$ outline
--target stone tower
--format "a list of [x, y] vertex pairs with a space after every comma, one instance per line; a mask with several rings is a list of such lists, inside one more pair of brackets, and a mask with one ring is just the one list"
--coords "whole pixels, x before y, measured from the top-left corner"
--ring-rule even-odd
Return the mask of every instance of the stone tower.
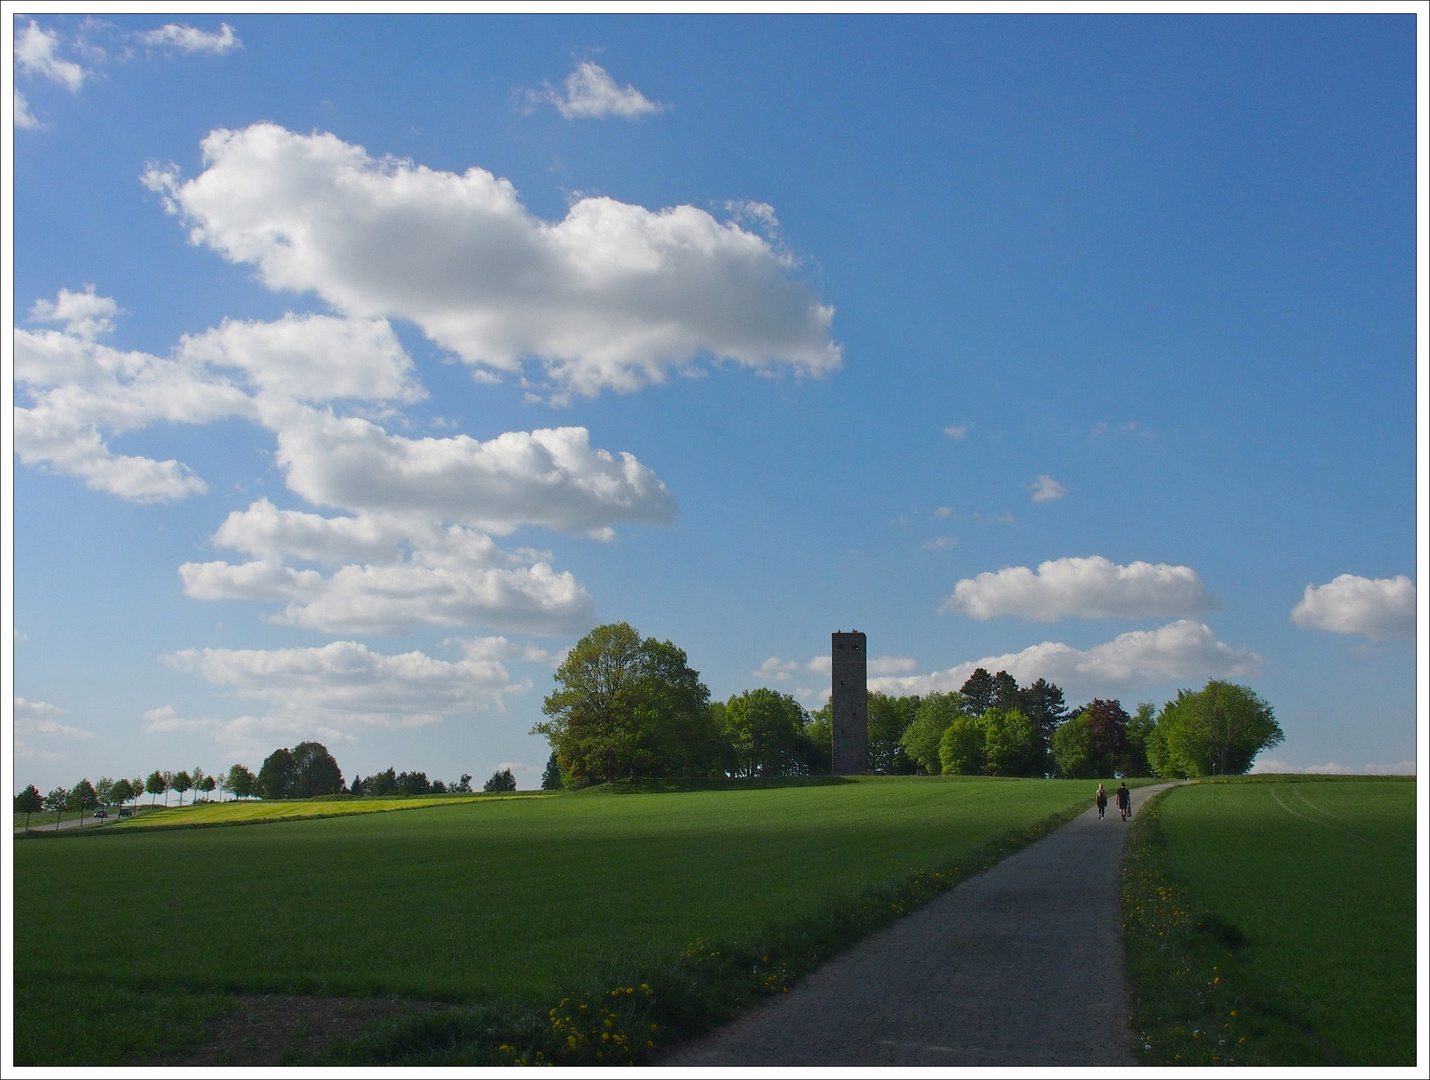
[[831, 634], [832, 744], [832, 772], [837, 775], [861, 774], [867, 771], [867, 663], [865, 634], [853, 631]]

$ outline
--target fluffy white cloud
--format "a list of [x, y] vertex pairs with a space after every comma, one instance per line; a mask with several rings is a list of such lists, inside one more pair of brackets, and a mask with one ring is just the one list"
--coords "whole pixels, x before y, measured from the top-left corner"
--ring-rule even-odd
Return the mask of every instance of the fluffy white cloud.
[[674, 518], [676, 503], [657, 476], [627, 452], [617, 455], [590, 447], [588, 429], [577, 427], [506, 433], [483, 443], [466, 436], [413, 439], [391, 435], [370, 421], [306, 411], [279, 433], [277, 461], [285, 471], [288, 487], [316, 505], [389, 512], [418, 511], [501, 534], [523, 525], [539, 525], [574, 534], [610, 538], [614, 522], [666, 523]]
[[219, 327], [182, 338], [177, 353], [184, 359], [218, 368], [239, 368], [254, 389], [295, 401], [326, 402], [348, 399], [381, 402], [416, 402], [425, 396], [410, 359], [385, 319], [343, 319], [318, 315], [289, 315], [272, 322], [224, 320]]
[[1067, 488], [1046, 474], [1039, 474], [1033, 483], [1028, 485], [1032, 492], [1032, 501], [1039, 503], [1056, 500], [1066, 496]]
[[255, 402], [229, 379], [186, 357], [162, 358], [143, 353], [116, 350], [95, 340], [110, 331], [119, 308], [111, 298], [96, 296], [91, 288], [77, 294], [61, 288], [55, 301], [38, 301], [31, 310], [32, 320], [63, 322], [63, 331], [14, 329], [14, 380], [33, 405], [14, 409], [15, 449], [24, 464], [45, 466], [82, 478], [89, 487], [140, 502], [171, 501], [207, 491], [205, 483], [179, 461], [113, 454], [105, 437], [160, 422], [200, 424], [231, 416], [256, 417]]
[[1383, 579], [1370, 579], [1351, 574], [1343, 574], [1324, 585], [1307, 584], [1302, 599], [1291, 612], [1290, 620], [1299, 627], [1338, 633], [1358, 633], [1375, 640], [1405, 638], [1414, 639], [1416, 635], [1416, 584], [1406, 575]]
[[389, 158], [378, 159], [330, 134], [299, 135], [269, 123], [238, 131], [216, 130], [203, 141], [204, 173], [184, 183], [173, 170], [151, 169], [145, 179], [189, 225], [191, 242], [211, 246], [228, 259], [257, 266], [260, 280], [273, 289], [311, 290], [348, 315], [363, 318], [397, 317], [416, 323], [431, 339], [474, 365], [514, 374], [534, 358], [561, 395], [637, 389], [707, 356], [763, 369], [779, 363], [815, 375], [840, 366], [840, 350], [827, 338], [833, 312], [790, 275], [794, 263], [761, 237], [687, 205], [656, 212], [606, 198], [580, 198], [561, 222], [551, 224], [527, 213], [511, 184], [475, 166], [460, 176]]
[[950, 425], [943, 427], [944, 433], [950, 438], [956, 440], [962, 440], [966, 438], [970, 425], [966, 423], [962, 424]]
[[666, 106], [648, 99], [631, 85], [619, 87], [607, 71], [593, 61], [580, 61], [566, 80], [564, 95], [546, 84], [541, 91], [527, 91], [527, 102], [530, 107], [551, 103], [565, 119], [618, 117], [632, 119], [664, 110]]
[[751, 672], [751, 676], [764, 682], [787, 682], [792, 680], [794, 673], [799, 669], [800, 665], [793, 661], [786, 661], [776, 656], [771, 656], [764, 660], [758, 668]]
[[40, 299], [32, 305], [30, 316], [33, 321], [63, 323], [66, 334], [84, 341], [90, 341], [113, 330], [115, 316], [120, 313], [117, 303], [110, 297], [96, 296], [94, 284], [87, 284], [82, 292], [76, 293], [64, 288], [60, 288], [55, 301]]
[[[288, 601], [273, 622], [336, 633], [400, 634], [422, 626], [453, 627], [483, 625], [544, 634], [573, 633], [595, 621], [592, 597], [569, 572], [558, 572], [545, 562], [513, 566], [485, 564], [480, 558], [445, 558], [436, 566], [418, 560], [434, 560], [430, 552], [419, 552], [410, 560], [394, 565], [349, 564], [328, 575], [266, 562], [231, 564], [223, 562], [185, 563], [179, 568], [186, 594], [196, 599], [219, 600], [251, 599]], [[467, 545], [504, 562], [517, 558], [501, 552], [489, 539], [473, 533]]]
[[1189, 620], [1179, 620], [1155, 630], [1123, 633], [1111, 641], [1083, 650], [1058, 642], [1044, 642], [1015, 653], [987, 657], [926, 675], [888, 676], [869, 679], [869, 689], [892, 694], [921, 694], [958, 690], [978, 666], [990, 671], [1006, 670], [1024, 685], [1042, 677], [1059, 685], [1072, 697], [1112, 696], [1141, 685], [1170, 682], [1194, 682], [1209, 678], [1237, 678], [1252, 675], [1259, 669], [1264, 659], [1244, 648], [1234, 648], [1218, 640], [1209, 626]]
[[154, 30], [141, 33], [139, 37], [144, 43], [153, 47], [166, 47], [189, 53], [210, 53], [221, 55], [243, 46], [236, 35], [233, 27], [223, 22], [218, 32], [208, 32], [183, 24], [170, 23]]
[[164, 658], [174, 668], [196, 674], [211, 684], [231, 688], [238, 697], [264, 703], [268, 711], [261, 717], [242, 717], [224, 726], [218, 736], [233, 743], [266, 732], [351, 732], [367, 728], [403, 728], [438, 723], [447, 718], [504, 708], [505, 695], [530, 691], [530, 681], [512, 680], [504, 664], [491, 656], [487, 638], [463, 643], [463, 656], [453, 661], [440, 660], [419, 651], [391, 655], [374, 652], [358, 642], [338, 641], [322, 647], [269, 650], [206, 649], [181, 651]]
[[981, 620], [1014, 615], [1030, 621], [1054, 622], [1063, 617], [1094, 618], [1145, 618], [1193, 615], [1216, 606], [1216, 601], [1191, 567], [1137, 561], [1120, 566], [1101, 556], [1064, 558], [1042, 562], [1035, 572], [1027, 567], [1010, 567], [961, 580], [939, 610], [956, 612]]
[[[575, 632], [594, 621], [592, 599], [569, 572], [555, 572], [543, 552], [501, 550], [487, 534], [458, 525], [443, 525], [425, 515], [368, 515], [328, 518], [316, 514], [278, 509], [265, 499], [230, 514], [212, 539], [217, 543], [258, 557], [241, 565], [224, 562], [186, 563], [179, 568], [186, 594], [195, 599], [281, 601], [287, 604], [273, 621], [336, 633], [400, 633], [422, 626], [490, 625], [539, 633]], [[337, 567], [331, 574], [285, 565], [285, 560], [310, 561]]]
[[60, 43], [58, 35], [40, 27], [32, 20], [15, 34], [14, 55], [16, 65], [20, 72], [49, 79], [59, 83], [75, 93], [81, 88], [87, 73], [79, 64], [59, 58], [58, 53]]
[[14, 90], [12, 113], [14, 127], [18, 129], [37, 129], [43, 126], [39, 120], [30, 113], [28, 103], [24, 97], [18, 90]]

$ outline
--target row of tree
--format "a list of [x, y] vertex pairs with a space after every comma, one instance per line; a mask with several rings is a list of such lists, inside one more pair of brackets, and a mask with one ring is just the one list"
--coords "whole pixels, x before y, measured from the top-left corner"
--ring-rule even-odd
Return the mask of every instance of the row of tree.
[[[1145, 702], [1130, 716], [1118, 701], [1098, 699], [1069, 711], [1061, 688], [1041, 678], [1024, 688], [1008, 672], [977, 669], [957, 692], [912, 696], [867, 695], [868, 765], [870, 772], [1084, 777], [1147, 776], [1178, 777], [1245, 772], [1260, 751], [1279, 744], [1283, 737], [1270, 706], [1248, 688], [1213, 679], [1200, 691], [1183, 690], [1160, 710]], [[831, 708], [809, 712], [792, 696], [761, 687], [715, 703], [680, 649], [620, 623], [597, 627], [572, 649], [554, 676], [558, 687], [542, 703], [546, 719], [532, 728], [552, 744], [542, 788], [574, 787], [621, 778], [683, 776], [781, 776], [826, 773], [830, 770]]]
[[[225, 792], [235, 798], [289, 799], [344, 794], [363, 796], [470, 793], [472, 775], [463, 773], [458, 781], [429, 780], [425, 772], [397, 772], [393, 767], [365, 778], [357, 775], [349, 787], [335, 759], [323, 744], [310, 741], [274, 751], [264, 760], [257, 774], [242, 764], [234, 764], [224, 773], [211, 775], [198, 768], [176, 772], [157, 769], [144, 778], [114, 780], [104, 776], [95, 784], [84, 778], [71, 788], [59, 787], [42, 796], [33, 784], [15, 795], [14, 811], [26, 814], [26, 828], [31, 814], [44, 811], [88, 814], [101, 807], [124, 805], [149, 793], [153, 806], [161, 795], [169, 806], [169, 792], [177, 794], [182, 807], [186, 792], [209, 795], [217, 791], [221, 800]], [[516, 781], [509, 768], [497, 770], [483, 788], [489, 792], [516, 791]]]

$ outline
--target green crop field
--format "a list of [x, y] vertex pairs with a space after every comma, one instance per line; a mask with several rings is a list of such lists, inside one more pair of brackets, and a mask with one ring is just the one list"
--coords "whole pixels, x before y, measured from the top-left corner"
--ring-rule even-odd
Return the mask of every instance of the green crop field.
[[[195, 1029], [192, 1016], [168, 1017], [187, 1000], [221, 1010], [224, 994], [275, 992], [342, 996], [390, 995], [468, 1003], [508, 1002], [542, 1012], [565, 995], [597, 991], [674, 960], [700, 939], [761, 947], [771, 931], [850, 902], [863, 890], [907, 881], [915, 870], [952, 871], [961, 857], [1089, 801], [1085, 782], [901, 777], [834, 783], [653, 794], [582, 793], [557, 797], [444, 802], [400, 813], [366, 813], [237, 827], [159, 830], [113, 825], [84, 838], [63, 835], [15, 845], [16, 1062], [115, 1062], [172, 1051], [171, 1041]], [[136, 1012], [127, 1022], [94, 1022], [95, 1010], [61, 1005], [75, 1001], [110, 1001]]]
[[[1184, 1063], [1412, 1065], [1416, 1050], [1416, 787], [1413, 779], [1255, 778], [1223, 783], [1204, 783], [1167, 792], [1142, 823], [1159, 835], [1152, 847], [1128, 861], [1162, 876], [1163, 899], [1155, 922], [1135, 912], [1129, 923], [1129, 959], [1150, 1061]], [[1138, 903], [1159, 904], [1144, 887]]]

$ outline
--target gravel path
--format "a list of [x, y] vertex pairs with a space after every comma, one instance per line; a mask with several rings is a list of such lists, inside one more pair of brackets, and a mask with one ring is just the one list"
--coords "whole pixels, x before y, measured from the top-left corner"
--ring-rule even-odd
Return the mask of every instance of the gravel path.
[[[721, 1030], [664, 1058], [659, 1064], [675, 1066], [1132, 1066], [1120, 935], [1119, 868], [1126, 826], [1112, 803], [1102, 821], [1094, 808], [1050, 835], [964, 883], [819, 969], [788, 994], [758, 1007]], [[1168, 785], [1133, 789], [1133, 810]]]

